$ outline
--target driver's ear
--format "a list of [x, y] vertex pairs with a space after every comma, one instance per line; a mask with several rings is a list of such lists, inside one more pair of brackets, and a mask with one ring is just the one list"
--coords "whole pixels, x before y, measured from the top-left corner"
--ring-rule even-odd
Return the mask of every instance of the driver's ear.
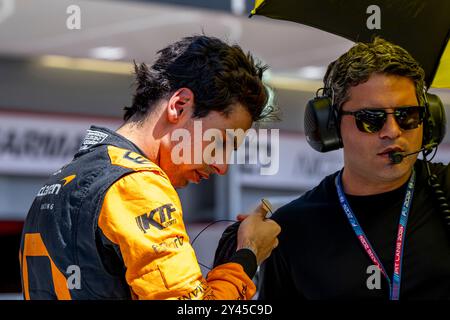
[[191, 118], [193, 112], [194, 104], [194, 95], [192, 91], [188, 88], [180, 88], [172, 94], [172, 95], [169, 99], [167, 106], [167, 118], [169, 122], [175, 124], [180, 123], [186, 121]]

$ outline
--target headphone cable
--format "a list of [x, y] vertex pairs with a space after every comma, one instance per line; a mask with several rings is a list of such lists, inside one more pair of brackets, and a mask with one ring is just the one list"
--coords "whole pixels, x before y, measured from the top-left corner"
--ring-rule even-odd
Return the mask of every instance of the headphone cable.
[[[448, 234], [447, 234], [450, 238], [450, 207], [447, 200], [445, 193], [441, 185], [438, 181], [437, 175], [432, 173], [430, 168], [429, 161], [424, 154], [424, 158], [428, 175], [428, 184], [433, 192], [436, 201], [447, 228]], [[433, 159], [435, 155], [434, 153]]]
[[[234, 222], [232, 223], [239, 222], [236, 220], [222, 219], [220, 220], [216, 220], [210, 223], [199, 232], [191, 242], [191, 246], [193, 247], [194, 243], [199, 236], [211, 226], [219, 222]], [[207, 266], [199, 261], [198, 260], [198, 264], [209, 270], [212, 270], [212, 268]]]

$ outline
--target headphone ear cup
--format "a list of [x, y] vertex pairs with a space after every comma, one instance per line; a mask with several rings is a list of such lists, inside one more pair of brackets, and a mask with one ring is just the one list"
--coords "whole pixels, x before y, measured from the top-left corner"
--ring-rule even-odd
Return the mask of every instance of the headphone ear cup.
[[424, 121], [423, 146], [431, 143], [435, 143], [439, 144], [445, 136], [446, 130], [446, 119], [445, 110], [441, 100], [437, 95], [426, 93], [427, 108]]
[[312, 148], [320, 152], [326, 152], [336, 150], [342, 147], [342, 141], [340, 136], [338, 119], [332, 106], [330, 97], [325, 96], [317, 97], [309, 101], [305, 109], [304, 122], [304, 129], [307, 141]]

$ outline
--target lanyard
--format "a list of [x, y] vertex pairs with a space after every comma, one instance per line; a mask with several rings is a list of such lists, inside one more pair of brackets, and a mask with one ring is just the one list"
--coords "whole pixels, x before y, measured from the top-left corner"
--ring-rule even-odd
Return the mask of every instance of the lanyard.
[[372, 261], [380, 270], [387, 280], [388, 282], [390, 294], [390, 300], [399, 300], [402, 266], [403, 253], [407, 222], [413, 195], [415, 184], [415, 179], [416, 175], [414, 169], [409, 180], [406, 193], [401, 212], [396, 241], [395, 252], [393, 277], [391, 281], [383, 265], [374, 250], [352, 210], [343, 191], [342, 184], [342, 169], [336, 177], [335, 183], [341, 207], [344, 211], [349, 222], [366, 253]]

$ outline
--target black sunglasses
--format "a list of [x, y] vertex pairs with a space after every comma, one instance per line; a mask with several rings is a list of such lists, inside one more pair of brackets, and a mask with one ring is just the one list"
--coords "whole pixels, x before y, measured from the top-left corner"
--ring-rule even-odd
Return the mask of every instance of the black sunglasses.
[[423, 121], [425, 112], [425, 108], [422, 106], [404, 106], [400, 107], [394, 108], [394, 112], [387, 112], [383, 109], [364, 109], [352, 112], [348, 111], [341, 111], [340, 115], [351, 115], [355, 117], [356, 126], [361, 132], [370, 133], [375, 133], [381, 130], [387, 119], [387, 114], [393, 114], [399, 127], [404, 130], [416, 129]]

